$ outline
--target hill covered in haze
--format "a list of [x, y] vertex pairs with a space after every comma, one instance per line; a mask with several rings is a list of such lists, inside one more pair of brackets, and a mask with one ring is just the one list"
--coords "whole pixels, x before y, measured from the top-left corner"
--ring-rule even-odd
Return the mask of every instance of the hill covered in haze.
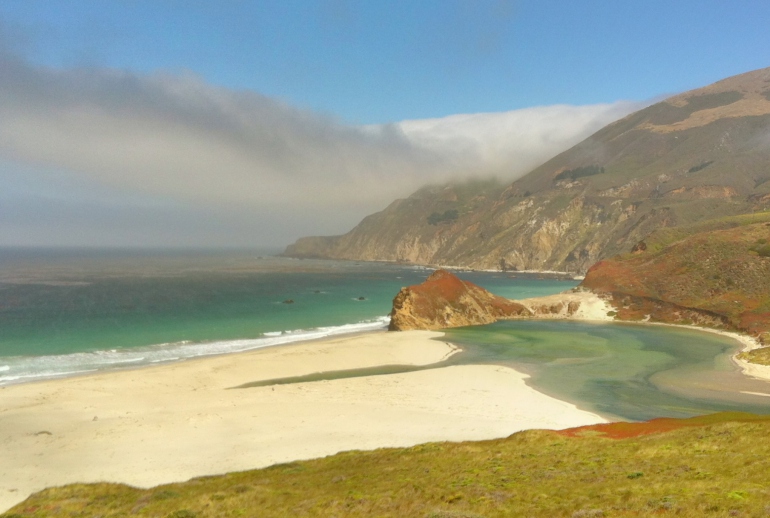
[[691, 225], [702, 220], [757, 212], [770, 209], [770, 67], [725, 79], [706, 87], [680, 94], [648, 107], [611, 124], [511, 184], [483, 181], [424, 187], [406, 199], [397, 200], [381, 212], [368, 216], [346, 235], [302, 238], [286, 249], [286, 256], [391, 261], [498, 269], [528, 269], [584, 272], [596, 261], [626, 252], [656, 229]]

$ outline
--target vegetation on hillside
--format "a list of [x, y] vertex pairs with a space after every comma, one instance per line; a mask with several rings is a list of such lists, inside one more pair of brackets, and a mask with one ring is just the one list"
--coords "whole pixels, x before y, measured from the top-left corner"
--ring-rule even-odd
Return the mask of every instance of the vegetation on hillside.
[[597, 165], [590, 165], [566, 170], [556, 175], [553, 180], [557, 182], [561, 180], [574, 180], [585, 177], [605, 173], [605, 168]]
[[666, 322], [697, 323], [737, 330], [759, 338], [764, 342], [770, 342], [770, 246], [770, 212], [708, 221], [689, 227], [660, 230], [652, 234], [631, 253], [600, 262], [590, 269], [582, 285], [595, 291], [610, 293], [617, 310], [616, 318], [627, 320], [653, 319]]
[[456, 209], [450, 209], [443, 212], [444, 213], [434, 212], [428, 216], [427, 221], [429, 225], [436, 225], [442, 223], [446, 223], [454, 221], [458, 218], [459, 214]]
[[767, 480], [767, 460], [770, 456], [770, 421], [765, 417], [742, 414], [717, 414], [688, 420], [657, 419], [646, 424], [617, 423], [557, 432], [528, 430], [504, 439], [470, 443], [431, 443], [408, 448], [348, 452], [321, 459], [277, 465], [264, 469], [196, 479], [142, 490], [119, 484], [77, 484], [43, 490], [4, 514], [3, 518], [40, 517], [126, 517], [191, 518], [248, 516], [271, 517], [299, 516], [463, 518], [524, 517], [570, 518], [663, 516], [694, 517], [765, 517], [770, 511], [770, 484]]
[[[706, 218], [694, 224], [675, 227], [666, 227], [657, 229], [645, 237], [644, 241], [648, 249], [653, 252], [657, 252], [668, 246], [697, 234], [722, 230], [728, 230], [755, 224], [770, 223], [770, 211], [764, 211], [719, 218]], [[620, 257], [633, 257], [624, 255]]]
[[710, 160], [709, 161], [705, 161], [700, 163], [699, 164], [694, 166], [687, 170], [687, 173], [690, 174], [700, 171], [704, 169], [713, 163], [713, 162], [714, 161]]

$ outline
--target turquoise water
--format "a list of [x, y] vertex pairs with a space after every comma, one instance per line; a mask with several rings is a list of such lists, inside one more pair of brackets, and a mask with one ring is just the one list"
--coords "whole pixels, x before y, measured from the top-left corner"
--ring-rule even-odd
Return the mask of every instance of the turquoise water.
[[[392, 300], [401, 287], [422, 282], [431, 270], [390, 264], [286, 259], [269, 255], [272, 251], [153, 251], [0, 249], [0, 384], [129, 365], [139, 365], [249, 349], [346, 332], [380, 329], [386, 326]], [[549, 281], [513, 278], [509, 275], [466, 272], [462, 277], [487, 287], [499, 289], [512, 296], [525, 297], [558, 292], [576, 285], [574, 281]]]

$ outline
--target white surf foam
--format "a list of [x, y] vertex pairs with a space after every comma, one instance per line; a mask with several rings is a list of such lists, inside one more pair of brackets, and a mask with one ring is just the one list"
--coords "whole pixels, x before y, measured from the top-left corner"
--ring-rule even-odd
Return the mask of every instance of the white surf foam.
[[196, 343], [188, 341], [159, 344], [147, 347], [124, 349], [114, 349], [59, 355], [27, 357], [21, 356], [4, 358], [0, 370], [0, 386], [9, 384], [70, 376], [90, 372], [185, 360], [190, 358], [238, 352], [327, 337], [341, 334], [372, 331], [386, 328], [390, 320], [388, 315], [374, 319], [357, 323], [317, 328], [267, 332], [256, 338], [251, 339], [229, 340]]

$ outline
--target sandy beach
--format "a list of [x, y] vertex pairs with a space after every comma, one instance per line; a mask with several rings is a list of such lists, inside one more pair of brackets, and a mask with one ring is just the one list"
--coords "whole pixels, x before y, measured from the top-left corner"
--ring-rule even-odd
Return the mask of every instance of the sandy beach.
[[[609, 302], [595, 293], [585, 290], [571, 290], [557, 294], [527, 299], [515, 300], [531, 310], [534, 315], [532, 318], [542, 319], [575, 320], [601, 322], [614, 321], [614, 317], [609, 314], [615, 310]], [[555, 306], [560, 307], [560, 311], [539, 311], [540, 308], [549, 308]], [[567, 310], [569, 304], [577, 304], [577, 310], [570, 314]]]
[[601, 417], [539, 393], [524, 384], [526, 376], [506, 367], [477, 365], [445, 367], [408, 373], [251, 388], [231, 388], [257, 381], [327, 371], [393, 364], [426, 365], [437, 363], [456, 352], [456, 348], [437, 339], [442, 333], [422, 331], [394, 333], [377, 332], [137, 369], [2, 387], [0, 390], [0, 512], [46, 487], [76, 482], [111, 481], [145, 487], [207, 475], [262, 467], [277, 463], [324, 456], [347, 450], [411, 445], [433, 441], [478, 440], [505, 436], [520, 430], [534, 428], [558, 429], [605, 421]]

